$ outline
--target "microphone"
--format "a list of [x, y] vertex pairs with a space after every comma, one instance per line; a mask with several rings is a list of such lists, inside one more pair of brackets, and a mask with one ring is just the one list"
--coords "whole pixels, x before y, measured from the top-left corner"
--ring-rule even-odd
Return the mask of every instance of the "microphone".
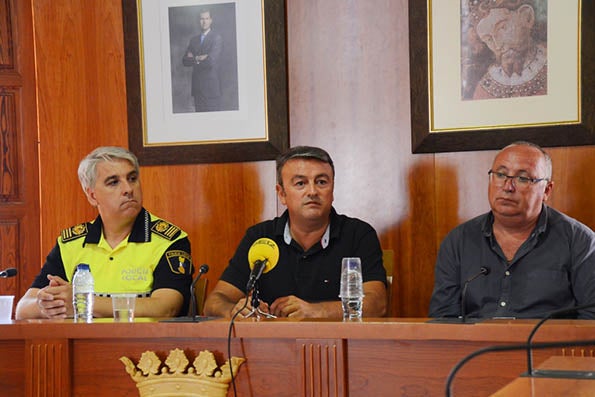
[[461, 313], [462, 323], [466, 323], [466, 296], [467, 290], [469, 283], [483, 275], [487, 276], [491, 272], [489, 267], [482, 266], [479, 272], [466, 280], [463, 287], [461, 297]]
[[195, 318], [197, 314], [196, 312], [197, 310], [197, 305], [195, 293], [195, 286], [196, 284], [203, 274], [206, 274], [209, 270], [209, 266], [206, 264], [202, 264], [199, 268], [198, 274], [192, 282], [191, 284], [190, 291], [191, 302], [190, 313], [189, 317], [191, 318]]
[[6, 278], [13, 277], [17, 275], [17, 269], [15, 268], [8, 268], [8, 269], [1, 271], [0, 272], [0, 278]]
[[538, 322], [534, 327], [529, 336], [527, 340], [527, 372], [530, 377], [534, 375], [533, 363], [532, 356], [532, 340], [535, 334], [540, 327], [548, 320], [552, 318], [566, 314], [572, 313], [581, 310], [595, 307], [595, 303], [592, 303], [583, 305], [567, 308], [551, 312]]
[[251, 271], [246, 287], [246, 294], [248, 295], [255, 287], [256, 283], [263, 273], [267, 273], [275, 267], [279, 258], [279, 250], [277, 244], [272, 239], [266, 238], [260, 238], [253, 243], [248, 252], [248, 259]]
[[[490, 346], [477, 350], [466, 356], [457, 363], [452, 369], [447, 378], [445, 386], [446, 397], [452, 397], [451, 386], [457, 372], [468, 362], [472, 359], [483, 354], [493, 352], [501, 352], [521, 350], [527, 349], [527, 343], [521, 344], [499, 345]], [[545, 349], [565, 347], [576, 346], [591, 346], [595, 344], [595, 339], [589, 340], [579, 340], [563, 342], [549, 342], [537, 343], [532, 346], [536, 349]], [[572, 376], [573, 379], [592, 379], [592, 371], [585, 371], [583, 376]], [[562, 378], [565, 376], [553, 376], [552, 377]]]

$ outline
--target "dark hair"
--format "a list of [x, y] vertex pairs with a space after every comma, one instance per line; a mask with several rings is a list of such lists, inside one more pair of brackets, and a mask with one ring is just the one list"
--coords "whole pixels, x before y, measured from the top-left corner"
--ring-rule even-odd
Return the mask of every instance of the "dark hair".
[[281, 171], [286, 162], [293, 159], [308, 159], [320, 161], [330, 165], [333, 173], [333, 180], [335, 175], [335, 170], [333, 161], [328, 153], [321, 148], [309, 146], [297, 146], [287, 150], [287, 151], [278, 156], [276, 160], [277, 182], [279, 185], [283, 186]]

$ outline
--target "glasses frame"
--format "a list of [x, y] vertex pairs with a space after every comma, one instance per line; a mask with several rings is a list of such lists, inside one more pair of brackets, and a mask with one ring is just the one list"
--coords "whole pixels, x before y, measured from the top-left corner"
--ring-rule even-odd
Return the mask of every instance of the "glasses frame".
[[488, 172], [491, 181], [492, 179], [492, 175], [496, 175], [498, 177], [496, 178], [503, 177], [506, 179], [495, 179], [498, 181], [503, 181], [502, 186], [506, 185], [506, 180], [510, 180], [514, 185], [516, 187], [523, 186], [531, 186], [536, 184], [542, 181], [549, 181], [549, 178], [533, 178], [525, 176], [517, 176], [513, 175], [513, 176], [509, 175], [490, 169]]

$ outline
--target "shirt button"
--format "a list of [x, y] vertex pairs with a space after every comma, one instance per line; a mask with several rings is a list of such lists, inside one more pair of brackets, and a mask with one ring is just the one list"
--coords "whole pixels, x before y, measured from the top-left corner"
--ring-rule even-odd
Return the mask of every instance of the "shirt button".
[[506, 276], [510, 276], [510, 271], [506, 271], [505, 274]]
[[500, 301], [500, 306], [503, 307], [504, 307], [506, 306], [506, 302], [502, 301], [501, 303]]

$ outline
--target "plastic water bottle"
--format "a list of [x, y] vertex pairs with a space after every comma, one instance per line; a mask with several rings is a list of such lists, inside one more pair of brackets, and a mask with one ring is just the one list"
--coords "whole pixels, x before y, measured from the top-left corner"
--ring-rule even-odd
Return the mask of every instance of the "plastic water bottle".
[[343, 314], [343, 319], [349, 321], [354, 320], [358, 321], [362, 319], [363, 309], [363, 281], [361, 267], [361, 258], [342, 258], [342, 266], [340, 290], [339, 296], [342, 300]]
[[79, 264], [72, 281], [73, 293], [73, 298], [74, 318], [75, 322], [91, 322], [93, 317], [94, 291], [94, 280], [88, 264]]

